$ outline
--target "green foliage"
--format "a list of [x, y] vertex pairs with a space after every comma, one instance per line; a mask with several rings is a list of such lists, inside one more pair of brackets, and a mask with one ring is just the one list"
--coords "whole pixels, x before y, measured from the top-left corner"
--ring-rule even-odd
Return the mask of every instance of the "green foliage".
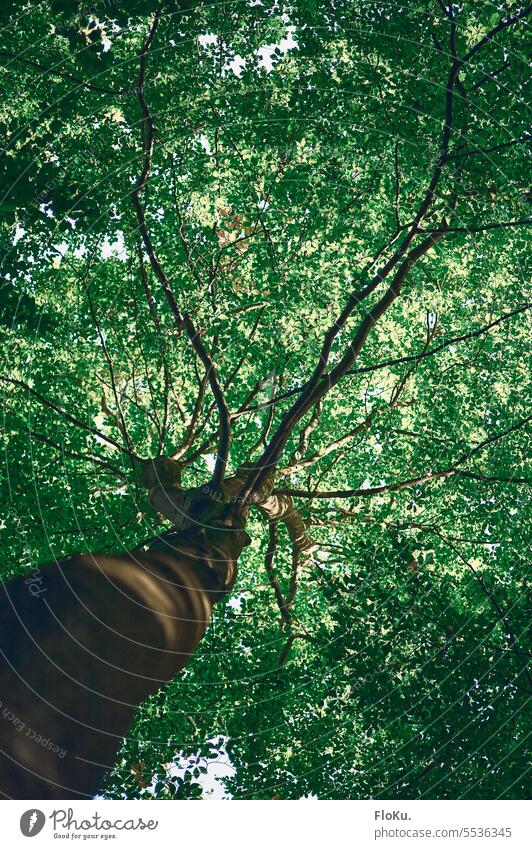
[[[526, 479], [527, 353], [527, 283], [530, 273], [525, 230], [521, 225], [476, 229], [529, 216], [526, 21], [498, 32], [463, 69], [455, 98], [450, 153], [423, 228], [455, 227], [413, 266], [400, 297], [373, 328], [351, 374], [327, 394], [304, 455], [310, 458], [370, 418], [355, 438], [300, 471], [279, 478], [278, 485], [306, 491], [372, 488], [455, 468], [461, 457], [481, 445], [459, 468], [476, 476], [453, 475], [368, 497], [297, 500], [318, 548], [303, 570], [293, 608], [293, 640], [280, 666], [291, 630], [282, 624], [264, 564], [267, 530], [254, 514], [233, 600], [217, 606], [210, 630], [187, 670], [141, 707], [105, 790], [108, 797], [198, 798], [204, 761], [223, 746], [235, 771], [225, 787], [236, 798], [452, 798], [524, 798], [529, 679], [526, 674], [529, 597], [525, 558], [530, 486], [511, 479]], [[144, 92], [155, 126], [154, 158], [143, 198], [151, 238], [180, 307], [190, 313], [222, 377], [230, 410], [261, 404], [304, 383], [315, 367], [325, 331], [341, 311], [351, 291], [369, 280], [367, 267], [383, 246], [382, 263], [419, 209], [440, 151], [450, 57], [448, 17], [438, 3], [390, 4], [296, 0], [290, 3], [167, 3], [147, 59]], [[155, 534], [158, 524], [137, 481], [135, 461], [106, 438], [123, 446], [122, 412], [133, 454], [146, 458], [175, 453], [184, 442], [202, 376], [185, 333], [178, 330], [140, 241], [130, 194], [142, 171], [146, 128], [137, 93], [140, 55], [157, 2], [51, 2], [4, 5], [0, 52], [2, 156], [0, 333], [3, 354], [4, 462], [2, 482], [2, 578], [76, 551], [126, 549]], [[466, 2], [457, 13], [456, 50], [461, 57], [518, 5]], [[219, 424], [208, 387], [182, 483], [193, 486], [207, 479]], [[268, 407], [235, 418], [229, 473], [250, 457], [270, 413]], [[471, 333], [512, 314], [479, 335], [446, 346], [432, 357], [365, 370], [424, 350]], [[333, 344], [331, 362], [338, 362], [366, 310], [362, 302]], [[289, 541], [282, 531], [274, 568], [285, 591], [291, 568]], [[295, 429], [278, 468], [285, 470], [300, 441]], [[178, 754], [190, 759], [176, 779], [168, 769]], [[271, 434], [294, 397], [276, 403]]]

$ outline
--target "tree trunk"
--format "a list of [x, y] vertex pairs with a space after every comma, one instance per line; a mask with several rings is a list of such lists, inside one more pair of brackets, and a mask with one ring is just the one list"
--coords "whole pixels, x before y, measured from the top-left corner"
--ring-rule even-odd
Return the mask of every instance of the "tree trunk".
[[234, 523], [235, 508], [227, 509], [221, 520], [219, 504], [217, 521], [209, 514], [209, 527], [194, 526], [168, 534], [146, 552], [114, 555], [82, 555], [40, 568], [31, 576], [22, 576], [3, 586], [0, 602], [0, 630], [2, 654], [0, 668], [0, 790], [7, 798], [90, 798], [100, 789], [104, 776], [111, 767], [137, 706], [185, 667], [206, 631], [214, 602], [223, 596], [235, 582], [237, 558], [250, 539], [242, 529], [242, 511]]

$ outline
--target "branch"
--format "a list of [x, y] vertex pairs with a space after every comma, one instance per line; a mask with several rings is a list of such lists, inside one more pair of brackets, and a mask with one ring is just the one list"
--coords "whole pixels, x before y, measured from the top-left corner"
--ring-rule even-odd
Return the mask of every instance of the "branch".
[[145, 128], [144, 151], [144, 162], [141, 175], [131, 195], [132, 202], [136, 212], [140, 233], [153, 270], [160, 284], [179, 330], [185, 330], [197, 355], [205, 367], [210, 387], [215, 399], [220, 420], [220, 431], [217, 457], [212, 478], [213, 486], [218, 488], [223, 480], [228, 458], [230, 445], [230, 414], [214, 363], [201, 341], [199, 333], [196, 329], [190, 315], [181, 312], [174, 295], [168, 279], [157, 257], [146, 222], [144, 209], [140, 199], [147, 182], [151, 168], [154, 146], [155, 129], [152, 116], [144, 96], [144, 90], [146, 66], [146, 57], [156, 33], [161, 13], [161, 8], [156, 13], [148, 36], [140, 52], [140, 67], [137, 82], [137, 96], [141, 109]]
[[[261, 445], [266, 449], [268, 436], [273, 423], [275, 408], [274, 402], [269, 408], [262, 430], [249, 450], [248, 455], [251, 459], [255, 452]], [[283, 381], [283, 375], [282, 373], [276, 378], [275, 374], [271, 375], [272, 381], [270, 393], [272, 399], [274, 400], [277, 386], [282, 387]]]
[[312, 643], [315, 642], [312, 637], [308, 634], [303, 632], [293, 632], [289, 637], [282, 651], [278, 662], [278, 666], [281, 667], [285, 664], [292, 646], [294, 642], [298, 639], [306, 640]]
[[[292, 465], [279, 472], [280, 476], [297, 473], [303, 469], [313, 465], [324, 457], [346, 445], [360, 433], [370, 428], [376, 418], [386, 411], [390, 411], [397, 407], [406, 387], [408, 380], [417, 369], [419, 362], [418, 360], [414, 366], [407, 371], [394, 388], [389, 402], [386, 406], [379, 409], [374, 409], [363, 421], [347, 434], [334, 441], [327, 446], [310, 457]], [[427, 318], [427, 331], [426, 342], [423, 350], [426, 351], [436, 331], [437, 325], [437, 318], [431, 330]]]
[[315, 499], [365, 497], [371, 497], [400, 490], [400, 489], [407, 488], [430, 481], [457, 474], [460, 474], [453, 470], [446, 470], [439, 472], [428, 472], [427, 474], [392, 484], [366, 488], [324, 491], [311, 491], [288, 488], [282, 488], [274, 490], [274, 494], [283, 495], [289, 495], [293, 497]]
[[[447, 545], [451, 548], [454, 552], [471, 571], [482, 590], [493, 606], [503, 626], [503, 632], [510, 647], [520, 654], [521, 652], [514, 633], [510, 625], [508, 618], [491, 589], [486, 584], [483, 577], [468, 560], [462, 554], [449, 539], [441, 535], [436, 528], [432, 528], [432, 531]], [[524, 670], [529, 684], [532, 688], [532, 677], [526, 664]]]
[[265, 555], [264, 563], [270, 585], [272, 587], [282, 620], [287, 626], [291, 625], [292, 619], [278, 581], [273, 568], [273, 563], [278, 544], [277, 522], [273, 521], [269, 523], [269, 535], [268, 548]]
[[[131, 380], [135, 397], [130, 394], [124, 389], [121, 396], [128, 401], [133, 406], [152, 424], [159, 434], [160, 428], [155, 408], [151, 409], [147, 409], [141, 405], [138, 398], [136, 388], [136, 376], [134, 372], [134, 365], [132, 362], [132, 373]], [[102, 403], [102, 411], [117, 421], [118, 417], [114, 412], [107, 407], [106, 396], [105, 396]], [[98, 376], [97, 378], [101, 384], [104, 392], [106, 388], [111, 389], [111, 385], [109, 381], [102, 377]], [[146, 379], [153, 407], [155, 402], [152, 388], [148, 379], [149, 373]], [[144, 372], [146, 376], [146, 364], [143, 357]]]
[[502, 143], [484, 148], [475, 148], [470, 150], [460, 151], [449, 154], [449, 159], [454, 159], [452, 160], [460, 159], [475, 155], [482, 155], [509, 148], [513, 146], [523, 144], [529, 142], [532, 138], [527, 130], [527, 134], [525, 137], [521, 137], [505, 143]]
[[[321, 382], [315, 382], [315, 376], [321, 373], [320, 365], [316, 368], [314, 376], [306, 386], [300, 398], [285, 415], [269, 445], [250, 474], [240, 496], [245, 499], [249, 497], [255, 487], [259, 486], [275, 467], [282, 453], [284, 447], [295, 425], [305, 413], [325, 395], [348, 371], [360, 352], [372, 328], [400, 294], [404, 281], [415, 262], [441, 238], [443, 234], [435, 234], [428, 237], [425, 241], [409, 252], [396, 273], [388, 290], [362, 320], [354, 337], [340, 361]], [[330, 332], [323, 347], [326, 351], [331, 336]]]
[[[223, 387], [225, 392], [229, 389], [234, 380], [238, 375], [243, 365], [246, 361], [249, 355], [248, 346], [255, 335], [266, 307], [262, 306], [259, 310], [246, 341], [246, 349], [232, 371], [225, 380]], [[239, 310], [240, 312], [246, 309], [255, 309], [257, 305], [253, 305], [248, 308], [244, 307]]]
[[349, 490], [317, 491], [310, 491], [288, 488], [282, 488], [274, 490], [273, 495], [289, 495], [295, 497], [313, 499], [364, 497], [371, 497], [396, 491], [447, 477], [460, 476], [486, 482], [502, 482], [532, 485], [532, 478], [517, 478], [509, 476], [504, 477], [494, 476], [487, 476], [467, 471], [449, 469], [438, 472], [430, 472], [424, 475], [406, 480], [397, 483], [373, 487]]
[[530, 415], [521, 420], [507, 429], [492, 437], [487, 438], [469, 451], [464, 453], [457, 461], [455, 465], [456, 466], [460, 465], [469, 459], [474, 455], [488, 446], [522, 427], [532, 420], [532, 415]]
[[[114, 416], [108, 408], [103, 410], [113, 418], [118, 429], [122, 434], [130, 453], [130, 456], [135, 454], [132, 443], [126, 424], [119, 397], [115, 378], [115, 374], [112, 360], [94, 308], [90, 291], [90, 282], [85, 287], [90, 312], [94, 323], [95, 324], [102, 348], [108, 367], [112, 389], [118, 414], [118, 416]], [[103, 400], [103, 406], [106, 407], [105, 394]]]
[[496, 79], [497, 76], [509, 67], [511, 66], [510, 60], [508, 57], [498, 68], [493, 71], [485, 73], [480, 80], [473, 84], [470, 88], [475, 91], [483, 86], [488, 81]]
[[[431, 245], [426, 242], [406, 254], [411, 243], [419, 232], [419, 226], [431, 208], [444, 167], [450, 158], [449, 150], [454, 117], [454, 103], [455, 89], [460, 87], [459, 73], [463, 67], [496, 34], [525, 16], [530, 9], [526, 9], [502, 21], [460, 59], [456, 53], [456, 24], [453, 11], [451, 6], [445, 10], [450, 24], [450, 47], [451, 63], [445, 88], [444, 118], [439, 155], [426, 191], [408, 231], [397, 250], [367, 286], [351, 295], [342, 313], [325, 335], [318, 363], [311, 377], [301, 390], [301, 396], [283, 418], [277, 431], [255, 468], [250, 474], [241, 495], [247, 499], [254, 489], [275, 467], [294, 427], [305, 412], [325, 394], [348, 370], [358, 355], [372, 326], [387, 309], [398, 294], [402, 283], [412, 265]], [[321, 383], [331, 351], [333, 342], [357, 305], [375, 289], [379, 284], [401, 261], [399, 269], [387, 293], [362, 322], [353, 342], [338, 364]], [[441, 229], [431, 235], [437, 241], [443, 234]]]
[[[117, 96], [122, 96], [128, 93], [124, 88], [117, 91], [86, 82], [82, 79], [75, 76], [66, 71], [52, 67], [45, 66], [33, 60], [28, 59], [21, 55], [11, 51], [5, 50], [0, 50], [0, 56], [14, 59], [38, 70], [46, 74], [50, 74], [64, 78], [76, 83], [79, 86], [95, 92]], [[99, 76], [105, 73], [104, 70], [95, 76]]]
[[[270, 585], [273, 590], [275, 599], [281, 615], [282, 624], [292, 631], [293, 619], [291, 612], [291, 607], [294, 600], [301, 571], [301, 564], [297, 562], [297, 558], [293, 558], [292, 574], [288, 593], [285, 599], [273, 567], [273, 562], [278, 543], [277, 522], [269, 522], [269, 537], [268, 548], [265, 556], [264, 563]], [[291, 632], [279, 657], [278, 666], [282, 667], [286, 661], [291, 648], [296, 639], [311, 639], [308, 635], [302, 632]]]
[[170, 287], [169, 282], [159, 262], [147, 227], [144, 210], [140, 198], [142, 192], [146, 185], [151, 168], [153, 156], [155, 131], [155, 126], [144, 96], [145, 73], [146, 67], [146, 56], [155, 37], [161, 13], [160, 8], [155, 14], [149, 34], [140, 52], [140, 68], [136, 86], [137, 96], [143, 116], [143, 125], [145, 129], [145, 136], [143, 144], [144, 156], [144, 161], [141, 175], [131, 195], [132, 202], [136, 212], [141, 236], [152, 267], [159, 281], [179, 329], [183, 329], [183, 317]]
[[175, 390], [167, 359], [167, 348], [164, 334], [159, 319], [155, 305], [155, 301], [149, 285], [147, 272], [145, 267], [141, 243], [139, 242], [137, 247], [141, 276], [141, 282], [150, 314], [155, 328], [160, 340], [165, 390], [163, 420], [160, 437], [160, 450], [162, 451], [167, 426], [168, 414], [168, 402], [169, 388], [171, 388], [180, 417], [184, 420], [184, 414], [180, 400]]
[[126, 480], [123, 471], [101, 457], [94, 455], [90, 455], [64, 448], [64, 444], [60, 444], [41, 434], [31, 429], [28, 429], [28, 434], [41, 442], [60, 451], [62, 455], [91, 462], [104, 468], [115, 474], [121, 479]]
[[472, 58], [498, 34], [520, 20], [528, 16], [532, 11], [532, 5], [529, 5], [520, 11], [509, 17], [503, 19], [494, 27], [467, 52], [461, 60], [463, 65]]
[[282, 476], [295, 474], [313, 465], [320, 460], [347, 444], [360, 433], [369, 428], [378, 412], [383, 412], [384, 408], [381, 410], [372, 412], [365, 420], [348, 433], [334, 441], [321, 450], [315, 453], [311, 456], [300, 460], [279, 471], [277, 475]]
[[275, 384], [276, 376], [275, 372], [271, 372], [257, 381], [245, 399], [237, 410], [231, 413], [231, 417], [233, 420], [238, 418], [246, 413], [258, 411], [270, 407], [278, 401], [281, 398], [285, 397], [285, 394], [262, 404], [252, 407], [248, 406], [261, 390], [271, 382]]
[[493, 222], [477, 226], [465, 226], [436, 228], [432, 229], [428, 228], [420, 228], [419, 233], [468, 233], [466, 234], [488, 231], [517, 226], [528, 226], [532, 225], [532, 219], [520, 219], [515, 221], [497, 222]]
[[[431, 357], [448, 347], [481, 335], [494, 327], [518, 314], [532, 308], [532, 303], [528, 303], [506, 314], [474, 331], [452, 338], [425, 352], [394, 358], [372, 365], [349, 370], [348, 375], [364, 374], [403, 363], [416, 361]], [[232, 414], [233, 420], [247, 413], [252, 414], [303, 392], [305, 385], [300, 385], [278, 395], [275, 399], [261, 403], [253, 407], [238, 410]], [[326, 373], [324, 380], [329, 377]]]
[[284, 472], [293, 471], [295, 464], [299, 465], [298, 462], [307, 450], [310, 437], [312, 433], [318, 425], [321, 412], [321, 404], [318, 402], [315, 407], [312, 415], [308, 423], [302, 430], [299, 437], [298, 445], [291, 458], [289, 468]]
[[531, 308], [532, 303], [528, 303], [506, 314], [474, 331], [450, 339], [429, 350], [416, 354], [390, 359], [374, 365], [363, 367], [349, 371], [348, 374], [352, 375], [357, 374], [363, 374], [400, 364], [413, 361], [420, 361], [428, 357], [431, 357], [448, 347], [456, 344], [460, 342], [475, 338], [487, 332], [498, 325], [514, 316]]
[[207, 381], [207, 374], [206, 372], [200, 383], [199, 389], [190, 421], [187, 427], [184, 440], [179, 449], [171, 455], [173, 459], [179, 459], [183, 456], [193, 443], [195, 437], [196, 431], [204, 400]]
[[273, 495], [288, 495], [293, 497], [312, 498], [333, 498], [370, 497], [396, 491], [440, 479], [455, 476], [460, 476], [487, 482], [504, 482], [522, 484], [532, 484], [532, 478], [518, 478], [511, 476], [489, 476], [456, 468], [461, 465], [477, 453], [483, 450], [489, 445], [503, 438], [528, 423], [532, 419], [531, 415], [505, 430], [483, 441], [465, 453], [448, 469], [437, 471], [430, 471], [423, 475], [395, 483], [374, 487], [348, 490], [318, 491], [313, 492], [289, 488], [283, 488], [273, 491]]
[[394, 159], [395, 181], [395, 188], [394, 211], [396, 222], [397, 230], [401, 230], [400, 215], [400, 172], [398, 154], [398, 143], [396, 140], [394, 148]]
[[287, 493], [273, 493], [269, 492], [265, 494], [254, 494], [253, 503], [268, 522], [277, 524], [281, 522], [285, 525], [293, 548], [294, 556], [300, 558], [315, 547], [315, 543], [307, 536], [305, 524], [302, 519], [300, 512], [295, 508], [291, 496]]
[[[350, 296], [343, 311], [325, 335], [317, 366], [303, 390], [301, 396], [283, 418], [277, 431], [259, 461], [257, 469], [251, 472], [241, 495], [247, 499], [253, 490], [275, 466], [294, 427], [307, 410], [314, 404], [341, 379], [356, 359], [372, 327], [398, 296], [402, 284], [414, 262], [434, 244], [443, 235], [438, 233], [429, 237], [434, 241], [426, 241], [406, 254], [417, 233], [419, 226], [431, 207], [448, 155], [453, 122], [454, 94], [461, 64], [456, 55], [456, 25], [452, 13], [450, 19], [450, 49], [452, 60], [445, 89], [445, 113], [439, 155], [426, 191], [408, 231], [397, 250], [367, 285]], [[339, 363], [330, 373], [327, 381], [318, 385], [325, 372], [334, 341], [347, 322], [357, 305], [372, 293], [400, 262], [399, 268], [386, 294], [366, 316], [361, 323], [353, 341]]]
[[0, 376], [0, 380], [23, 389], [40, 402], [44, 406], [53, 410], [64, 419], [97, 437], [125, 454], [132, 459], [139, 460], [139, 456], [92, 426], [85, 423], [61, 408], [56, 404], [22, 381], [14, 378]]

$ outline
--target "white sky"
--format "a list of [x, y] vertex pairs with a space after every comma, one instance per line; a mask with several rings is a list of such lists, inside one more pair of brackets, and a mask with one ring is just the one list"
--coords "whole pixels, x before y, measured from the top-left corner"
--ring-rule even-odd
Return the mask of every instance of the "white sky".
[[[286, 36], [277, 44], [266, 44], [257, 50], [256, 54], [259, 58], [259, 67], [264, 67], [268, 73], [272, 71], [273, 67], [272, 54], [277, 47], [284, 54], [298, 45], [293, 39], [294, 27], [288, 26]], [[246, 63], [242, 56], [237, 54], [232, 61], [228, 63], [224, 66], [223, 71], [230, 71], [237, 76], [241, 75]], [[215, 33], [206, 33], [198, 38], [201, 47], [215, 46], [218, 40]]]

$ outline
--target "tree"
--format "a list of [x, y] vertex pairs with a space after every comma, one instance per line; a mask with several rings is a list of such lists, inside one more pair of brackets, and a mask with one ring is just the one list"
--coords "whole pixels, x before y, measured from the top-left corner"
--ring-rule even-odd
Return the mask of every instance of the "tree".
[[[103, 2], [91, 8], [50, 0], [21, 10], [7, 3], [2, 50], [4, 86], [3, 302], [5, 478], [4, 580], [75, 552], [131, 550], [179, 522], [191, 490], [208, 489], [206, 513], [232, 500], [245, 509], [251, 542], [239, 559], [239, 578], [231, 598], [217, 605], [208, 633], [187, 670], [141, 705], [104, 791], [111, 797], [195, 797], [205, 756], [224, 749], [235, 773], [225, 786], [236, 797], [523, 798], [528, 698], [532, 690], [527, 647], [526, 514], [531, 479], [526, 469], [527, 270], [526, 234], [529, 217], [526, 37], [530, 8], [517, 4], [295, 2], [286, 4]], [[178, 753], [186, 765], [176, 778], [173, 766]]]

